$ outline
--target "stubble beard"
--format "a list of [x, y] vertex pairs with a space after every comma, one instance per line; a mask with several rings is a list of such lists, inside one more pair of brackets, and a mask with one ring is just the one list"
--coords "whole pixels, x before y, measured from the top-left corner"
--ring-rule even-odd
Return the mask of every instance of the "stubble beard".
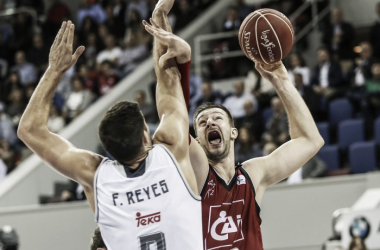
[[211, 153], [206, 147], [202, 146], [202, 147], [204, 150], [209, 161], [210, 160], [211, 160], [215, 162], [218, 162], [226, 158], [227, 158], [228, 155], [230, 150], [230, 145], [228, 142], [225, 146], [224, 150], [220, 153], [216, 152], [217, 153]]

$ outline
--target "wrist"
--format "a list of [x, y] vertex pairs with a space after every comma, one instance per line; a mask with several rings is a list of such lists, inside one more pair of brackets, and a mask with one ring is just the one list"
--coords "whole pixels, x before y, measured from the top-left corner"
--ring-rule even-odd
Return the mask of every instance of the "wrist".
[[45, 74], [45, 75], [50, 76], [56, 78], [62, 78], [65, 72], [61, 72], [60, 70], [49, 65], [49, 66], [46, 71]]

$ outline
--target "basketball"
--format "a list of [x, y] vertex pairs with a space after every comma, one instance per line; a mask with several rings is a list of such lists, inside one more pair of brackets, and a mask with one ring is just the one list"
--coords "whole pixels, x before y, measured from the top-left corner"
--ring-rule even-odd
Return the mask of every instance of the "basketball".
[[242, 50], [249, 59], [255, 59], [261, 63], [266, 64], [272, 64], [280, 61], [287, 56], [293, 46], [294, 38], [294, 34], [293, 27], [288, 18], [280, 12], [272, 9], [260, 9], [253, 12], [246, 17], [240, 27], [239, 32], [239, 43]]

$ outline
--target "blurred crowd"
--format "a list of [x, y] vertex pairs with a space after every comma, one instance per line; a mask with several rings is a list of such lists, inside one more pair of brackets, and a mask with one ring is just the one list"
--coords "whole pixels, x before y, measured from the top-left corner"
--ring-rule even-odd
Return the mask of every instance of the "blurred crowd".
[[[27, 156], [29, 152], [15, 135], [19, 120], [40, 78], [48, 66], [48, 58], [49, 48], [63, 20], [76, 20], [75, 46], [83, 45], [87, 48], [76, 65], [67, 72], [59, 84], [51, 107], [48, 127], [53, 132], [58, 132], [101, 96], [105, 95], [123, 78], [129, 74], [145, 59], [149, 56], [152, 48], [151, 36], [144, 31], [141, 21], [150, 17], [157, 0], [82, 0], [80, 7], [76, 13], [72, 13], [66, 4], [59, 0], [51, 0], [49, 5], [45, 8], [43, 0], [0, 0], [0, 11], [10, 8], [33, 8], [39, 16], [36, 21], [27, 11], [0, 18], [0, 180], [15, 168], [19, 162]], [[321, 35], [320, 48], [315, 53], [314, 65], [306, 65], [302, 52], [307, 46], [307, 38], [300, 42], [300, 51], [293, 51], [284, 61], [290, 79], [306, 102], [316, 122], [328, 121], [329, 105], [332, 101], [341, 98], [347, 98], [352, 105], [355, 118], [363, 118], [368, 133], [367, 140], [373, 136], [373, 122], [380, 112], [380, 3], [376, 7], [379, 18], [372, 26], [367, 38], [355, 37], [355, 30], [352, 24], [344, 20], [343, 12], [337, 8], [333, 9], [330, 16], [320, 24]], [[225, 105], [234, 117], [236, 126], [239, 130], [239, 136], [236, 142], [236, 162], [242, 162], [250, 158], [267, 155], [290, 139], [286, 112], [272, 85], [259, 75], [252, 62], [245, 58], [228, 60], [217, 58], [207, 65], [210, 73], [202, 76], [192, 75], [190, 79], [191, 95], [189, 110], [190, 124], [196, 107], [205, 102], [216, 102]], [[288, 16], [304, 3], [304, 0], [276, 0], [253, 5], [246, 4], [244, 0], [235, 0], [226, 12], [226, 16], [214, 31], [237, 31], [243, 19], [251, 12], [260, 8], [274, 8]], [[176, 33], [189, 24], [199, 14], [212, 4], [216, 0], [178, 0], [175, 4], [169, 18]], [[153, 131], [157, 125], [158, 120], [154, 99], [154, 81], [150, 90], [137, 91], [134, 96]], [[305, 179], [328, 175], [326, 165], [321, 159], [315, 157], [287, 181], [293, 183]], [[211, 44], [208, 49], [215, 53], [239, 49], [237, 37]], [[215, 80], [238, 76], [245, 75], [244, 79], [234, 82], [232, 92], [223, 92], [215, 89]], [[311, 8], [297, 16], [293, 24], [297, 34], [311, 19]], [[319, 10], [328, 5], [328, 0], [318, 1]], [[336, 141], [335, 128], [332, 128], [332, 144]], [[149, 104], [147, 95], [151, 95], [153, 101]]]
[[[63, 0], [50, 0], [46, 7], [43, 0], [0, 0], [0, 11], [18, 10], [15, 14], [1, 17], [0, 22], [0, 180], [17, 166], [19, 162], [30, 153], [17, 137], [16, 132], [20, 118], [40, 78], [48, 66], [48, 58], [50, 47], [63, 21], [73, 20], [76, 26], [74, 41], [75, 47], [83, 45], [87, 48], [76, 65], [67, 72], [59, 84], [51, 107], [48, 126], [52, 132], [58, 132], [81, 113], [92, 103], [102, 96], [107, 94], [120, 80], [129, 74], [145, 59], [149, 56], [152, 48], [151, 36], [145, 31], [141, 21], [150, 17], [158, 0], [81, 0], [80, 6], [74, 14]], [[178, 32], [216, 0], [180, 0], [175, 2], [170, 18], [174, 31]], [[33, 10], [38, 14], [36, 19], [28, 10]]]

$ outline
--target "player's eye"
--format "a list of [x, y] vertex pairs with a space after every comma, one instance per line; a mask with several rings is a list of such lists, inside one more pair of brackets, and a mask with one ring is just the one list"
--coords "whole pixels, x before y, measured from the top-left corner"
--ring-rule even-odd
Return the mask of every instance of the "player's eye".
[[205, 121], [203, 120], [199, 122], [199, 125], [204, 125], [205, 123]]
[[223, 118], [221, 116], [217, 116], [216, 119], [216, 120], [221, 119]]

